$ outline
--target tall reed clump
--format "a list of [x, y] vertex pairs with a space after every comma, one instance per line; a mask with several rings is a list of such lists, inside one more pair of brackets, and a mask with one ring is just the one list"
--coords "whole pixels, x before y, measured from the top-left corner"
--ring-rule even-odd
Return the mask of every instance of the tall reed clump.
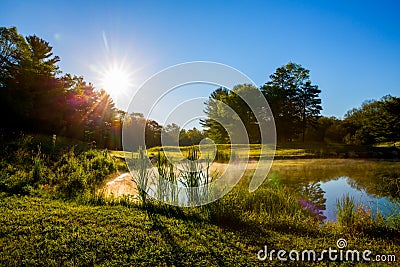
[[[136, 171], [133, 176], [133, 181], [136, 182], [138, 195], [141, 201], [143, 206], [146, 206], [147, 202], [147, 194], [149, 189], [149, 185], [148, 184], [151, 170], [148, 168], [150, 167], [148, 161], [147, 155], [145, 150], [141, 147], [139, 147], [137, 155], [137, 158], [134, 158], [135, 166]], [[134, 155], [132, 152], [132, 157], [134, 157]]]
[[158, 173], [157, 184], [157, 195], [159, 200], [164, 200], [169, 203], [176, 204], [178, 201], [179, 190], [178, 185], [177, 174], [175, 173], [173, 164], [169, 161], [165, 155], [159, 151], [158, 151], [156, 164]]
[[354, 225], [355, 221], [356, 206], [354, 201], [354, 197], [353, 197], [348, 194], [347, 194], [342, 197], [342, 198], [337, 200], [336, 205], [337, 211], [336, 215], [337, 219], [337, 223], [341, 228], [348, 229], [352, 229]]
[[182, 165], [182, 169], [183, 169], [180, 173], [180, 181], [185, 188], [187, 198], [187, 202], [188, 206], [197, 206], [202, 202], [207, 201], [210, 192], [209, 188], [212, 178], [209, 173], [209, 168], [211, 164], [211, 160], [207, 158], [207, 159], [200, 161], [198, 148], [194, 147], [188, 149], [187, 161]]
[[281, 185], [276, 177], [263, 185], [258, 189], [252, 193], [248, 192], [248, 188], [249, 176], [242, 180], [244, 181], [240, 181], [236, 187], [224, 197], [209, 205], [209, 217], [212, 222], [222, 225], [228, 225], [235, 227], [245, 224], [253, 225], [254, 224], [265, 229], [270, 228], [278, 229], [284, 231], [295, 228], [301, 231], [309, 231], [310, 227], [319, 223], [318, 220], [305, 211], [298, 201], [298, 194], [289, 190]]
[[359, 205], [355, 204], [354, 199], [347, 194], [337, 201], [337, 223], [340, 229], [345, 232], [358, 233], [364, 233], [375, 234], [379, 233], [384, 234], [399, 233], [399, 213], [400, 207], [394, 207], [393, 212], [398, 215], [383, 216], [378, 210], [373, 212], [371, 208], [367, 206]]

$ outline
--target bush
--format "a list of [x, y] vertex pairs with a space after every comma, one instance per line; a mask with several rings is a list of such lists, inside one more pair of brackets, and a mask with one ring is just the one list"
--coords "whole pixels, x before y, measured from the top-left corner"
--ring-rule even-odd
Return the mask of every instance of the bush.
[[101, 185], [106, 176], [116, 171], [116, 165], [113, 160], [106, 151], [89, 150], [76, 157], [72, 149], [69, 153], [63, 155], [59, 162], [56, 164], [57, 168], [58, 191], [68, 198], [73, 198], [87, 191], [94, 193], [97, 186]]
[[[56, 156], [51, 150], [51, 137], [38, 136], [34, 138], [30, 136], [22, 136], [17, 140], [9, 141], [7, 145], [3, 145], [3, 151], [4, 156], [0, 162], [0, 190], [12, 194], [36, 194], [35, 191], [45, 189], [54, 195], [60, 195], [69, 198], [74, 198], [86, 191], [94, 193], [95, 189], [102, 184], [106, 176], [117, 171], [117, 164], [114, 159], [110, 156], [107, 150], [101, 151], [92, 149], [75, 153], [75, 147], [70, 145], [70, 149], [66, 152], [59, 151], [60, 154]], [[46, 152], [42, 153], [42, 146], [36, 144], [44, 144]], [[67, 148], [66, 143], [61, 146]]]
[[28, 193], [27, 186], [31, 184], [32, 182], [32, 178], [29, 173], [23, 170], [19, 170], [15, 168], [10, 165], [6, 170], [2, 170], [0, 174], [0, 189], [3, 191], [15, 194], [26, 194]]

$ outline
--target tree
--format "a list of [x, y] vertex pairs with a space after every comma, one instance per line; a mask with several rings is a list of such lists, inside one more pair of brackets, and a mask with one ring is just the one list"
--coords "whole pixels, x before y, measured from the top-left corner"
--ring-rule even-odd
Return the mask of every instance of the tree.
[[381, 98], [381, 100], [375, 101], [375, 100], [364, 102], [360, 108], [354, 108], [346, 113], [344, 121], [344, 124], [348, 133], [345, 139], [346, 143], [363, 144], [372, 144], [382, 142], [394, 142], [400, 140], [400, 98], [388, 95]]
[[16, 27], [8, 28], [0, 27], [0, 63], [2, 71], [0, 76], [1, 98], [1, 111], [12, 114], [3, 124], [3, 128], [34, 130], [46, 132], [58, 126], [57, 124], [60, 113], [56, 111], [64, 92], [62, 85], [56, 76], [58, 68], [55, 64], [59, 61], [58, 57], [52, 57], [52, 47], [45, 41], [35, 36], [24, 37], [18, 33]]
[[179, 141], [180, 145], [185, 146], [198, 145], [202, 139], [204, 139], [205, 136], [204, 136], [203, 132], [194, 127], [195, 128], [189, 129], [188, 130], [182, 129], [180, 132], [180, 136]]
[[124, 123], [124, 136], [123, 140], [124, 150], [129, 151], [137, 151], [140, 146], [143, 146], [143, 141], [145, 137], [145, 135], [144, 130], [146, 125], [146, 121], [142, 113], [131, 113], [131, 114], [127, 114], [124, 118], [123, 125]]
[[321, 99], [318, 98], [319, 93], [321, 93], [321, 90], [319, 90], [317, 85], [311, 85], [311, 81], [306, 81], [306, 83], [301, 86], [297, 91], [297, 98], [299, 102], [300, 121], [302, 128], [302, 140], [304, 143], [305, 137], [305, 133], [308, 125], [315, 126], [316, 121], [322, 109], [321, 105]]
[[[66, 92], [64, 105], [59, 106], [64, 115], [65, 124], [61, 133], [71, 137], [89, 142], [95, 141], [98, 146], [105, 146], [110, 143], [110, 139], [112, 134], [112, 129], [113, 121], [119, 117], [111, 97], [103, 90], [96, 90], [91, 83], [87, 84], [82, 77], [73, 77], [70, 83], [70, 87]], [[62, 110], [62, 106], [64, 106], [64, 110]]]
[[[170, 146], [175, 145], [177, 144], [173, 141], [178, 141], [179, 144], [180, 128], [180, 126], [174, 123], [173, 123], [165, 126], [164, 126], [162, 131], [163, 133], [163, 137], [162, 141], [164, 146]], [[173, 140], [177, 138], [179, 139], [177, 140]]]
[[28, 56], [28, 46], [23, 36], [19, 35], [15, 27], [10, 28], [0, 27], [0, 65], [1, 69], [0, 76], [0, 88], [2, 88], [2, 92], [7, 86], [7, 82], [11, 79], [14, 78], [15, 72], [20, 63]]
[[[205, 113], [207, 114], [207, 118], [201, 122], [205, 129], [206, 136], [218, 143], [230, 143], [232, 138], [236, 138], [236, 141], [247, 142], [244, 138], [248, 139], [250, 143], [261, 143], [261, 136], [258, 119], [267, 120], [265, 111], [266, 107], [263, 105], [265, 101], [260, 93], [258, 88], [248, 84], [235, 85], [231, 91], [224, 88], [219, 88], [212, 93], [206, 103]], [[248, 136], [239, 136], [239, 132], [236, 128], [239, 124], [239, 119], [244, 126]], [[237, 136], [229, 136], [228, 133], [230, 133]], [[246, 101], [249, 101], [250, 107]]]
[[[261, 139], [261, 135], [258, 122], [255, 113], [265, 115], [264, 107], [260, 105], [260, 100], [259, 102], [258, 96], [263, 96], [259, 92], [259, 89], [251, 85], [244, 84], [235, 86], [232, 91], [230, 91], [228, 104], [235, 112], [237, 114], [244, 125], [247, 132], [248, 138], [250, 143], [260, 143]], [[253, 110], [250, 107], [242, 98], [241, 96], [245, 97], [249, 101], [252, 106]], [[264, 116], [259, 116], [263, 119], [264, 119]], [[258, 93], [254, 93], [255, 89]]]
[[189, 140], [189, 144], [187, 145], [197, 145], [205, 138], [204, 133], [195, 127], [194, 128], [187, 130], [186, 133]]
[[150, 147], [161, 146], [161, 136], [162, 126], [157, 122], [153, 120], [147, 120], [146, 122], [145, 135], [145, 139], [146, 147]]
[[58, 73], [58, 68], [55, 64], [60, 61], [58, 56], [51, 57], [53, 56], [52, 49], [53, 49], [49, 44], [49, 43], [40, 38], [35, 35], [32, 36], [27, 36], [26, 39], [30, 49], [31, 57], [32, 62], [34, 63], [36, 67], [40, 66], [40, 69], [36, 69], [37, 72], [41, 72], [47, 74], [54, 75]]
[[224, 144], [229, 143], [229, 139], [228, 132], [220, 122], [222, 121], [226, 121], [224, 107], [221, 103], [227, 103], [229, 96], [229, 91], [225, 88], [222, 87], [215, 90], [210, 96], [207, 102], [205, 103], [206, 107], [204, 111], [208, 118], [204, 120], [201, 120], [201, 124], [205, 129], [205, 134], [216, 143]]
[[346, 130], [344, 126], [342, 121], [335, 117], [326, 117], [322, 116], [317, 118], [313, 126], [307, 128], [305, 136], [306, 140], [312, 141], [325, 142], [332, 142], [339, 143], [343, 142], [343, 139], [346, 134]]
[[278, 139], [284, 141], [291, 140], [297, 137], [300, 132], [303, 136], [307, 127], [319, 114], [322, 109], [320, 105], [321, 101], [317, 96], [321, 92], [316, 85], [312, 85], [309, 76], [310, 71], [295, 63], [290, 62], [278, 68], [270, 77], [270, 79], [261, 89], [269, 104], [274, 115], [277, 131]]
[[34, 35], [25, 38], [17, 32], [16, 27], [8, 28], [0, 27], [0, 111], [4, 114], [8, 114], [0, 127], [8, 133], [23, 131], [31, 133], [54, 134], [60, 134], [86, 141], [94, 141], [101, 146], [111, 145], [110, 141], [113, 121], [116, 115], [114, 104], [109, 95], [103, 90], [96, 90], [92, 84], [86, 84], [82, 77], [73, 77], [68, 74], [60, 76], [61, 72], [56, 64], [60, 61], [59, 57], [53, 55], [51, 46], [44, 40]]

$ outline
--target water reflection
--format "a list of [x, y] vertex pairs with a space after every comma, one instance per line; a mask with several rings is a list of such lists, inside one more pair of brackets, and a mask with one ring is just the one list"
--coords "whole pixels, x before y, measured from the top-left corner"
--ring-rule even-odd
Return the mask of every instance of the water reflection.
[[342, 197], [347, 194], [352, 197], [354, 197], [355, 203], [356, 205], [360, 205], [367, 209], [371, 209], [373, 214], [375, 214], [379, 211], [382, 215], [386, 216], [390, 215], [392, 208], [393, 204], [388, 198], [375, 196], [368, 194], [365, 189], [358, 185], [356, 181], [348, 177], [338, 177], [337, 179], [322, 183], [321, 188], [325, 191], [326, 205], [326, 209], [323, 214], [326, 216], [329, 221], [336, 221], [336, 201]]
[[298, 202], [323, 221], [327, 220], [332, 221], [336, 221], [336, 201], [346, 195], [353, 196], [356, 204], [361, 205], [366, 209], [370, 209], [373, 214], [379, 213], [385, 216], [391, 215], [394, 211], [399, 212], [400, 202], [399, 175], [400, 163], [381, 162], [375, 161], [339, 160], [293, 160], [291, 161], [278, 161], [272, 169], [273, 174], [281, 179], [281, 183], [291, 189], [300, 193], [301, 197]]
[[326, 219], [327, 217], [323, 214], [326, 209], [326, 198], [324, 197], [325, 193], [325, 192], [321, 187], [321, 183], [317, 182], [313, 182], [315, 183], [310, 183], [306, 185], [304, 185], [300, 193], [304, 198], [299, 198], [299, 203], [303, 206], [313, 214], [319, 219], [322, 221]]

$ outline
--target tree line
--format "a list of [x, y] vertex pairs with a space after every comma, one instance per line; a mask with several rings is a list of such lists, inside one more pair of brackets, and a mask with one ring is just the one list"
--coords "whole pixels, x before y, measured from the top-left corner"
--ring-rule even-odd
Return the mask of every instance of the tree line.
[[[124, 111], [117, 109], [109, 94], [103, 89], [98, 90], [90, 83], [85, 82], [84, 78], [62, 73], [57, 65], [61, 58], [52, 54], [53, 49], [48, 42], [35, 35], [25, 37], [19, 34], [16, 27], [0, 27], [0, 111], [3, 117], [0, 127], [0, 135], [13, 136], [18, 135], [22, 132], [37, 134], [55, 134], [95, 144], [100, 147], [116, 149], [121, 149], [121, 128], [124, 120], [130, 123], [146, 123], [147, 146], [161, 146], [161, 132], [163, 127], [153, 120], [147, 120], [135, 113], [127, 115]], [[189, 130], [180, 130], [181, 145], [191, 145], [197, 143], [204, 138], [201, 131], [194, 128]], [[176, 129], [177, 125], [173, 125], [164, 129]]]
[[[260, 143], [260, 132], [254, 111], [237, 95], [242, 91], [260, 90], [268, 102], [274, 118], [276, 126], [278, 141], [284, 142], [296, 140], [300, 137], [304, 142], [307, 128], [314, 127], [322, 109], [319, 94], [321, 91], [317, 85], [313, 85], [310, 79], [309, 73], [310, 71], [298, 64], [290, 62], [287, 65], [279, 67], [270, 77], [269, 81], [259, 88], [249, 85], [239, 85], [235, 87], [230, 91], [224, 88], [219, 88], [212, 93], [207, 102], [205, 112], [208, 118], [202, 122], [208, 136], [215, 140], [222, 143], [227, 142], [228, 138], [228, 133], [222, 129], [222, 125], [217, 120], [227, 121], [221, 118], [227, 113], [227, 107], [219, 104], [221, 102], [225, 104], [236, 112], [244, 123], [249, 136], [250, 143]], [[261, 111], [265, 113], [265, 107], [258, 107]]]
[[[245, 90], [260, 90], [268, 102], [275, 121], [278, 142], [310, 141], [340, 143], [360, 145], [374, 144], [384, 142], [395, 142], [400, 140], [400, 98], [389, 95], [384, 96], [378, 100], [365, 101], [360, 108], [354, 108], [346, 113], [343, 120], [333, 117], [326, 117], [321, 115], [322, 107], [319, 95], [321, 91], [318, 86], [312, 83], [310, 79], [310, 71], [298, 64], [291, 62], [280, 67], [271, 75], [266, 83], [258, 88], [251, 85], [238, 85], [230, 91], [225, 88], [219, 88], [212, 93], [206, 103], [205, 112], [208, 118], [202, 121], [207, 136], [219, 143], [229, 143], [228, 133], [218, 121], [227, 121], [222, 118], [227, 115], [226, 106], [236, 111], [243, 122], [248, 133], [250, 143], [260, 143], [260, 132], [253, 112], [247, 104], [238, 96], [238, 92]], [[226, 104], [225, 108], [220, 103]]]
[[321, 89], [310, 81], [310, 71], [298, 64], [291, 62], [276, 69], [267, 82], [258, 88], [250, 85], [238, 85], [231, 90], [219, 88], [210, 95], [204, 111], [208, 118], [202, 121], [203, 130], [193, 129], [185, 130], [174, 124], [163, 126], [153, 120], [145, 119], [142, 114], [136, 113], [128, 114], [116, 108], [114, 102], [104, 89], [97, 90], [91, 83], [85, 82], [84, 78], [62, 73], [57, 64], [60, 60], [58, 56], [53, 55], [52, 48], [48, 42], [35, 35], [24, 37], [14, 28], [0, 27], [0, 110], [3, 115], [0, 131], [1, 136], [17, 135], [21, 132], [44, 134], [55, 134], [93, 143], [100, 147], [122, 149], [121, 140], [122, 124], [145, 124], [146, 146], [151, 147], [161, 145], [161, 134], [164, 133], [166, 137], [179, 135], [180, 146], [198, 144], [203, 138], [208, 137], [219, 143], [230, 143], [226, 129], [215, 118], [224, 119], [224, 110], [219, 103], [223, 103], [235, 111], [246, 127], [250, 143], [260, 143], [260, 133], [255, 115], [248, 105], [239, 96], [239, 92], [243, 93], [259, 89], [268, 102], [275, 120], [278, 142], [305, 141], [323, 141], [354, 144], [371, 144], [379, 142], [392, 142], [400, 140], [400, 98], [388, 95], [379, 100], [366, 102], [359, 108], [354, 108], [346, 113], [343, 120], [332, 117], [321, 116], [322, 104], [319, 96]]
[[49, 134], [57, 134], [85, 141], [97, 141], [99, 145], [104, 146], [110, 145], [113, 126], [118, 113], [110, 96], [103, 90], [95, 90], [94, 86], [85, 82], [83, 78], [66, 74], [62, 75], [57, 64], [60, 60], [58, 56], [53, 56], [52, 49], [49, 43], [34, 35], [25, 37], [18, 33], [15, 27], [10, 28], [0, 27], [0, 64], [1, 68], [0, 83], [0, 109], [4, 119], [1, 125], [3, 134], [19, 134], [20, 131], [32, 133]]

